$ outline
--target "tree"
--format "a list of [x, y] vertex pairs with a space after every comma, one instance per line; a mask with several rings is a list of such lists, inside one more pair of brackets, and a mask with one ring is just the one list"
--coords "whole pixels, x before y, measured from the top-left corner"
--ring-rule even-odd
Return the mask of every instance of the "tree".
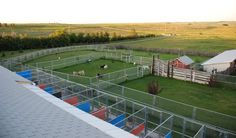
[[132, 29], [131, 33], [131, 37], [135, 37], [134, 38], [138, 37], [138, 35], [135, 29]]
[[110, 37], [108, 32], [105, 32], [104, 37], [104, 42], [109, 42], [110, 41]]
[[148, 84], [148, 91], [150, 94], [157, 95], [160, 89], [158, 81], [152, 81], [152, 82]]
[[115, 31], [112, 36], [112, 39], [110, 40], [115, 41], [117, 40], [117, 36]]

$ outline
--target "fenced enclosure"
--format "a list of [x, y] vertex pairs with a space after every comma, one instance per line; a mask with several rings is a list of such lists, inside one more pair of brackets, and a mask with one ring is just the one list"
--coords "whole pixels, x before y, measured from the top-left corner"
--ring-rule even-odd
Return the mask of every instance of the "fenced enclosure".
[[103, 74], [99, 77], [94, 77], [90, 78], [93, 80], [90, 82], [95, 83], [99, 82], [99, 80], [101, 80], [114, 83], [117, 84], [119, 84], [125, 81], [131, 80], [143, 77], [145, 75], [151, 74], [150, 73], [150, 69], [147, 69], [142, 66], [137, 66], [135, 67], [129, 68], [105, 74]]
[[220, 113], [206, 109], [193, 106], [179, 102], [165, 98], [155, 95], [129, 88], [106, 81], [100, 80], [99, 79], [99, 83], [95, 83], [91, 84], [94, 88], [105, 91], [109, 93], [124, 97], [125, 98], [144, 104], [151, 107], [161, 109], [186, 117], [199, 121], [212, 125], [217, 126], [220, 128], [224, 128], [232, 131], [232, 132], [236, 131], [236, 126], [235, 128], [236, 121], [236, 117]]
[[[53, 91], [54, 96], [57, 96], [58, 91], [66, 90], [60, 94], [63, 99], [72, 98], [69, 96], [74, 94], [70, 91], [77, 90], [76, 86], [82, 91], [87, 91], [91, 89], [98, 91], [103, 91], [107, 94], [111, 94], [113, 96], [118, 97], [122, 96], [122, 99], [128, 99], [131, 103], [126, 102], [127, 106], [126, 110], [130, 112], [130, 108], [133, 102], [143, 105], [145, 104], [153, 109], [170, 114], [171, 115], [164, 118], [165, 122], [160, 120], [161, 113], [151, 110], [147, 115], [154, 123], [147, 123], [150, 127], [144, 136], [142, 131], [139, 136], [141, 137], [160, 136], [164, 137], [169, 134], [170, 130], [172, 131], [172, 136], [177, 137], [235, 137], [234, 130], [235, 132], [235, 117], [196, 107], [157, 96], [152, 95], [139, 91], [118, 85], [116, 85], [127, 80], [131, 80], [136, 78], [140, 78], [150, 73], [150, 70], [144, 69], [152, 64], [152, 59], [130, 55], [123, 55], [122, 53], [118, 53], [115, 49], [108, 49], [112, 53], [104, 52], [103, 54], [79, 56], [79, 60], [74, 57], [63, 59], [59, 61], [52, 61], [25, 66], [17, 62], [8, 62], [6, 65], [12, 69], [19, 71], [25, 69], [25, 67], [31, 69], [33, 68], [41, 73], [36, 73], [33, 69], [34, 78], [39, 78], [37, 83], [42, 84], [47, 84], [50, 86], [45, 89], [49, 92]], [[102, 75], [102, 78], [71, 75], [54, 71], [52, 69], [64, 67], [85, 62], [92, 57], [93, 59], [104, 57], [108, 59], [114, 59], [124, 61], [124, 62], [140, 64], [142, 66], [139, 66], [110, 73]], [[191, 122], [196, 122], [196, 120], [201, 122], [197, 129], [190, 132], [187, 132], [192, 129], [187, 124], [187, 118], [191, 118]], [[139, 120], [134, 128], [143, 128], [142, 120]], [[104, 111], [104, 107], [95, 105], [92, 109], [99, 109]], [[88, 100], [84, 96], [83, 92], [81, 92], [80, 99], [84, 99], [81, 102]], [[97, 47], [90, 46], [84, 49], [93, 49]], [[84, 85], [79, 85], [68, 81], [73, 81]], [[104, 51], [105, 48], [97, 48], [97, 50]], [[170, 125], [171, 119], [175, 125]], [[120, 116], [123, 112], [119, 114], [115, 114], [115, 116]], [[130, 122], [127, 117], [126, 122]], [[17, 63], [19, 66], [13, 66]], [[128, 117], [129, 113], [124, 115]], [[176, 114], [171, 117], [172, 113]], [[155, 122], [159, 119], [158, 124]], [[222, 128], [229, 129], [226, 131]], [[86, 86], [94, 86], [92, 88]], [[95, 110], [93, 114], [97, 114]], [[183, 117], [185, 121], [181, 120]], [[140, 111], [143, 112], [144, 108]], [[50, 75], [44, 75], [45, 73]], [[54, 89], [51, 89], [52, 85]], [[96, 100], [100, 98], [95, 98]]]
[[109, 52], [111, 53], [106, 52], [105, 57], [105, 58], [109, 59], [113, 59], [123, 61], [127, 63], [130, 63], [142, 65], [151, 66], [152, 64], [152, 58], [147, 57], [137, 56], [133, 55], [132, 53], [128, 54], [125, 52]]
[[[121, 83], [125, 81], [134, 79], [142, 77], [150, 73], [150, 70], [146, 70], [146, 73], [143, 69], [141, 65], [136, 67], [122, 70], [102, 75], [103, 77], [99, 79], [100, 78], [94, 77], [91, 78], [87, 77], [70, 75], [57, 72], [53, 72], [54, 74], [62, 77], [66, 79], [70, 80], [87, 85], [96, 85], [96, 88], [98, 88], [105, 91], [115, 93], [130, 99], [144, 103], [143, 102], [145, 98], [146, 103], [149, 105], [163, 109], [174, 113], [182, 115], [186, 117], [200, 121], [209, 123], [209, 124], [235, 131], [234, 125], [236, 121], [235, 117], [231, 116], [230, 116], [209, 110], [192, 106], [179, 102], [148, 94], [147, 93], [128, 88], [118, 85], [114, 85]], [[176, 110], [176, 108], [179, 109], [183, 109], [181, 110]], [[109, 89], [106, 88], [109, 87]], [[135, 97], [134, 95], [135, 92]]]
[[[132, 58], [128, 58], [123, 56], [123, 52], [117, 51], [115, 50], [117, 49], [106, 49], [105, 47], [99, 48], [91, 46], [92, 47], [85, 48], [81, 46], [82, 47], [76, 47], [77, 49], [86, 50], [94, 50], [99, 51], [101, 52], [91, 54], [76, 56], [61, 59], [46, 61], [33, 63], [29, 63], [29, 65], [34, 66], [38, 68], [43, 68], [52, 70], [70, 66], [74, 65], [88, 62], [88, 60], [107, 59], [120, 61], [128, 63], [131, 63], [135, 65], [139, 65], [150, 66], [147, 68], [150, 68], [152, 63], [152, 59], [150, 58], [137, 56], [133, 56], [132, 54]], [[11, 59], [9, 60], [11, 61], [3, 61], [2, 60], [1, 65], [8, 68], [12, 70], [16, 70], [22, 68], [20, 67], [24, 65], [21, 63], [27, 61], [41, 56], [36, 56], [33, 54], [30, 56], [22, 56], [23, 57], [27, 57], [22, 61], [17, 59], [21, 59], [21, 57], [20, 58], [18, 57]], [[111, 51], [111, 53], [106, 52], [108, 51]], [[50, 50], [49, 52], [45, 52], [50, 54]]]
[[209, 84], [211, 76], [211, 74], [206, 72], [199, 71], [190, 69], [186, 69], [174, 67], [168, 63], [156, 58], [154, 60], [154, 74], [158, 76], [161, 76], [173, 78], [177, 79], [182, 80], [193, 82], [199, 83], [202, 84]]
[[43, 68], [52, 70], [66, 67], [78, 64], [80, 64], [88, 62], [88, 60], [96, 60], [102, 58], [103, 56], [104, 58], [103, 53], [93, 53], [95, 54], [90, 54], [78, 56], [70, 57], [58, 60], [54, 60], [42, 62], [39, 62], [31, 64], [29, 64], [38, 68]]
[[215, 74], [214, 77], [213, 76], [215, 83], [216, 81], [218, 85], [222, 85], [226, 87], [230, 87], [234, 89], [236, 89], [236, 76], [221, 74]]
[[202, 128], [206, 126], [185, 118], [182, 118], [173, 114], [146, 106], [123, 98], [109, 94], [99, 90], [69, 81], [45, 72], [41, 70], [37, 69], [28, 69], [22, 72], [18, 72], [18, 74], [23, 74], [27, 73], [31, 76], [30, 80], [36, 83], [38, 87], [42, 89], [60, 99], [74, 106], [83, 111], [91, 114], [118, 127], [135, 135], [141, 137], [149, 138], [152, 137], [166, 137], [171, 134], [174, 137], [185, 137], [190, 138], [195, 137], [201, 135], [203, 136], [204, 132]]
[[15, 66], [23, 63], [30, 60], [41, 57], [51, 54], [59, 53], [64, 52], [70, 51], [83, 50], [89, 50], [102, 51], [107, 52], [105, 51], [111, 52], [116, 51], [116, 49], [112, 49], [104, 45], [84, 45], [80, 46], [71, 46], [56, 48], [46, 49], [33, 52], [18, 56], [7, 59], [1, 60], [0, 63], [3, 66], [13, 71]]

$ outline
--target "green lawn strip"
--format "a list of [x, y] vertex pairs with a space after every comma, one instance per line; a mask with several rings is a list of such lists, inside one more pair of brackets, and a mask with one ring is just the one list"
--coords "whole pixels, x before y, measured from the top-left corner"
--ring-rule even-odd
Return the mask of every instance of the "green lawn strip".
[[58, 60], [60, 62], [58, 59], [59, 56], [60, 58], [61, 59], [71, 57], [83, 55], [90, 54], [91, 54], [95, 51], [87, 50], [77, 50], [75, 51], [70, 51], [54, 54], [52, 54], [45, 56], [34, 59], [30, 61], [24, 62], [27, 64], [35, 63], [40, 62], [42, 62], [54, 60]]
[[[71, 74], [74, 72], [72, 71], [77, 71], [84, 70], [85, 72], [85, 76], [94, 77], [98, 74], [96, 73], [104, 74], [109, 73], [127, 68], [136, 67], [132, 64], [130, 64], [119, 61], [114, 60], [101, 59], [93, 61], [89, 63], [87, 63], [79, 64], [63, 68], [54, 70], [57, 71], [65, 73]], [[107, 69], [101, 69], [100, 66], [105, 64], [109, 66], [108, 67]]]
[[[162, 88], [162, 90], [159, 96], [163, 97], [188, 104], [208, 109], [215, 111], [220, 112], [234, 116], [236, 115], [235, 106], [236, 108], [235, 95], [234, 90], [227, 88], [228, 89], [219, 87], [217, 88], [213, 88], [203, 85], [191, 83], [188, 82], [171, 79], [161, 77], [151, 76], [146, 76], [146, 77], [122, 83], [122, 85], [135, 89], [143, 91], [147, 91], [147, 84], [153, 80], [157, 80]], [[231, 119], [222, 115], [208, 112], [204, 110], [197, 109], [196, 114], [196, 119], [229, 129], [236, 130], [235, 123], [234, 119]], [[183, 115], [188, 117], [192, 117], [192, 113], [193, 109], [191, 107], [182, 105], [177, 103], [173, 103], [168, 101], [164, 99], [158, 98], [156, 106], [163, 109], [170, 111], [177, 114]], [[133, 93], [130, 92], [124, 96], [149, 104], [153, 106], [152, 99], [149, 95], [144, 95], [137, 92], [133, 91]]]
[[154, 80], [158, 80], [159, 84], [162, 89], [160, 94], [159, 95], [159, 96], [192, 105], [224, 113], [232, 115], [236, 115], [236, 111], [235, 110], [236, 104], [235, 99], [236, 95], [233, 89], [220, 87], [213, 88], [209, 87], [206, 85], [197, 84], [178, 80], [165, 78], [163, 77], [152, 76], [148, 76], [146, 77], [126, 82], [121, 84], [122, 85], [135, 89], [142, 91], [147, 92], [147, 84]]

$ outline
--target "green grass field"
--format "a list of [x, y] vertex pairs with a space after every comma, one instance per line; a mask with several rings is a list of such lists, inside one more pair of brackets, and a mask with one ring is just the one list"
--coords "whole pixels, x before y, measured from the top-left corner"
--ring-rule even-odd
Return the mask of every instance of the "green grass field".
[[[72, 51], [64, 52], [56, 54], [52, 54], [37, 58], [30, 61], [24, 62], [27, 64], [32, 64], [32, 63], [48, 61], [53, 60], [57, 60], [59, 56], [61, 59], [70, 57], [82, 55], [91, 54], [98, 52], [99, 51], [87, 50], [78, 50], [76, 51]], [[161, 60], [171, 60], [176, 58], [180, 56], [176, 54], [167, 54], [151, 52], [139, 51], [133, 51], [133, 55], [137, 56], [148, 57], [152, 57], [154, 55], [159, 55]], [[200, 63], [205, 61], [209, 59], [209, 57], [199, 56], [188, 56], [191, 57], [196, 63]], [[123, 52], [126, 50], [117, 50], [117, 52]], [[14, 52], [16, 52], [15, 50]], [[104, 54], [105, 56], [105, 53]]]
[[188, 50], [214, 52], [221, 52], [228, 49], [236, 49], [236, 22], [201, 22], [181, 23], [175, 22], [177, 23], [151, 23], [129, 24], [16, 24], [15, 26], [7, 27], [0, 27], [0, 32], [8, 34], [12, 34], [13, 32], [17, 35], [21, 34], [25, 34], [30, 37], [42, 37], [47, 36], [55, 31], [64, 29], [71, 33], [81, 33], [79, 32], [87, 33], [108, 32], [112, 36], [115, 32], [117, 36], [118, 35], [127, 36], [132, 34], [134, 28], [138, 34], [149, 34], [164, 35], [168, 35], [172, 34], [172, 36], [167, 38], [139, 41], [124, 42], [116, 43], [128, 46], [132, 48], [142, 47], [143, 48], [164, 48], [180, 50]]
[[[169, 37], [157, 39], [146, 39], [138, 41], [122, 42], [116, 43], [116, 46], [117, 45], [121, 45], [130, 47], [131, 48], [156, 48], [182, 50], [202, 51], [205, 52], [212, 52], [216, 53], [232, 49], [236, 49], [236, 39], [232, 39], [212, 38], [205, 38], [199, 39], [191, 38], [193, 39], [184, 38], [180, 36], [172, 36], [174, 37]], [[115, 45], [115, 44], [109, 44], [111, 45]]]
[[[119, 61], [115, 61], [103, 59], [98, 59], [100, 60], [96, 60], [89, 63], [78, 64], [76, 65], [66, 67], [64, 68], [54, 70], [57, 71], [65, 73], [71, 74], [74, 72], [72, 71], [77, 71], [84, 70], [85, 72], [85, 76], [94, 77], [95, 77], [97, 73], [104, 74], [127, 68], [134, 67], [134, 66], [135, 65], [126, 63]], [[106, 64], [108, 65], [108, 69], [101, 69], [100, 66], [104, 64]]]
[[[146, 92], [147, 92], [147, 85], [154, 80], [159, 82], [160, 88], [161, 86], [161, 91], [158, 95], [166, 98], [185, 103], [191, 105], [204, 108], [231, 115], [236, 116], [236, 100], [235, 102], [236, 97], [235, 90], [228, 88], [219, 87], [213, 88], [206, 85], [197, 84], [183, 81], [174, 79], [169, 79], [164, 77], [150, 76], [146, 76], [146, 77], [122, 83], [121, 85], [131, 88]], [[133, 94], [134, 97], [137, 94]]]
[[70, 57], [84, 55], [88, 54], [92, 54], [96, 52], [95, 51], [85, 50], [79, 50], [75, 51], [71, 51], [65, 52], [54, 54], [52, 54], [41, 57], [25, 62], [26, 64], [30, 64], [40, 62], [55, 60], [58, 60], [58, 57], [62, 58], [61, 59]]

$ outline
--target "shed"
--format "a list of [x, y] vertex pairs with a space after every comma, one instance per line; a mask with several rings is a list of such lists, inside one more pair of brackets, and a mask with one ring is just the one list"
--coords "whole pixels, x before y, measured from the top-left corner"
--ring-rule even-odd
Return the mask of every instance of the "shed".
[[227, 72], [227, 74], [230, 74], [234, 69], [235, 71], [236, 65], [236, 49], [234, 50], [229, 50], [225, 51], [214, 57], [208, 60], [201, 64], [203, 66], [203, 70], [211, 73], [212, 72], [215, 70], [217, 72]]
[[171, 61], [171, 65], [175, 66], [173, 67], [183, 68], [187, 69], [191, 67], [189, 66], [195, 62], [190, 58], [188, 56], [184, 55], [184, 56], [174, 59], [176, 60]]

